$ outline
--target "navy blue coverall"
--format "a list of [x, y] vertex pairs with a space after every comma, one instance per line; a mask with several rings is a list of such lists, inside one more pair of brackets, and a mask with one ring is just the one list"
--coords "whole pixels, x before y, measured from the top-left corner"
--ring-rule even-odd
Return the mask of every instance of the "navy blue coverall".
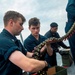
[[[71, 27], [75, 21], [75, 0], [68, 0], [68, 3], [66, 8], [68, 21], [66, 23], [65, 30], [66, 34]], [[74, 62], [75, 64], [75, 33], [68, 39], [70, 46], [71, 50]]]

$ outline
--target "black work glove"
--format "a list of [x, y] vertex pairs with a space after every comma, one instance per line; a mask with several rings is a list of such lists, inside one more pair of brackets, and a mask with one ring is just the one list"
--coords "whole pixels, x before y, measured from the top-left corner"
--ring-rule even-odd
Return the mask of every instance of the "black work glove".
[[69, 46], [65, 49], [70, 49], [70, 46]]
[[65, 46], [67, 47], [62, 47], [65, 49], [70, 49], [70, 46]]

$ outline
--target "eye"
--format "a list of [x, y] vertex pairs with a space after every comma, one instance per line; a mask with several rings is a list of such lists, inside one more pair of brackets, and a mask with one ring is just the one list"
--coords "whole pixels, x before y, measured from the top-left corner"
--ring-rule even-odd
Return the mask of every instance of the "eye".
[[36, 28], [39, 29], [39, 27]]
[[35, 28], [31, 28], [34, 30], [35, 30]]
[[24, 23], [20, 23], [20, 26], [24, 25], [22, 24]]

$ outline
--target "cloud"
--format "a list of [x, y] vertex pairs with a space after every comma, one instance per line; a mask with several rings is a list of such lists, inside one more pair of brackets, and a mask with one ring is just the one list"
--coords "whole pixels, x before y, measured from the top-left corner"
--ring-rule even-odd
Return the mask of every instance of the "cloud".
[[43, 36], [45, 33], [45, 32], [49, 30], [49, 26], [51, 22], [55, 22], [54, 21], [58, 23], [59, 27], [58, 32], [59, 32], [61, 36], [65, 34], [64, 30], [67, 19], [67, 14], [65, 8], [66, 10], [67, 0], [57, 0], [59, 1], [55, 0], [42, 0], [44, 1], [40, 0], [29, 0], [31, 1], [27, 0], [0, 0], [0, 32], [2, 30], [3, 26], [3, 16], [6, 11], [11, 10], [15, 10], [23, 14], [25, 17], [27, 21], [26, 22], [24, 25], [25, 30], [22, 31], [23, 36], [24, 40], [30, 33], [30, 31], [28, 29], [28, 20], [33, 17], [38, 17], [40, 19], [41, 25], [41, 31], [40, 32]]

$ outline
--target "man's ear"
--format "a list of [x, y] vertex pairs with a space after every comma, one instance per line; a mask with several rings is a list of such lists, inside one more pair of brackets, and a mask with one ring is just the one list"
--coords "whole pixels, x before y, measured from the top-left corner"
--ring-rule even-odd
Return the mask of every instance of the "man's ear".
[[10, 18], [9, 22], [11, 26], [13, 25], [14, 21], [11, 19]]

